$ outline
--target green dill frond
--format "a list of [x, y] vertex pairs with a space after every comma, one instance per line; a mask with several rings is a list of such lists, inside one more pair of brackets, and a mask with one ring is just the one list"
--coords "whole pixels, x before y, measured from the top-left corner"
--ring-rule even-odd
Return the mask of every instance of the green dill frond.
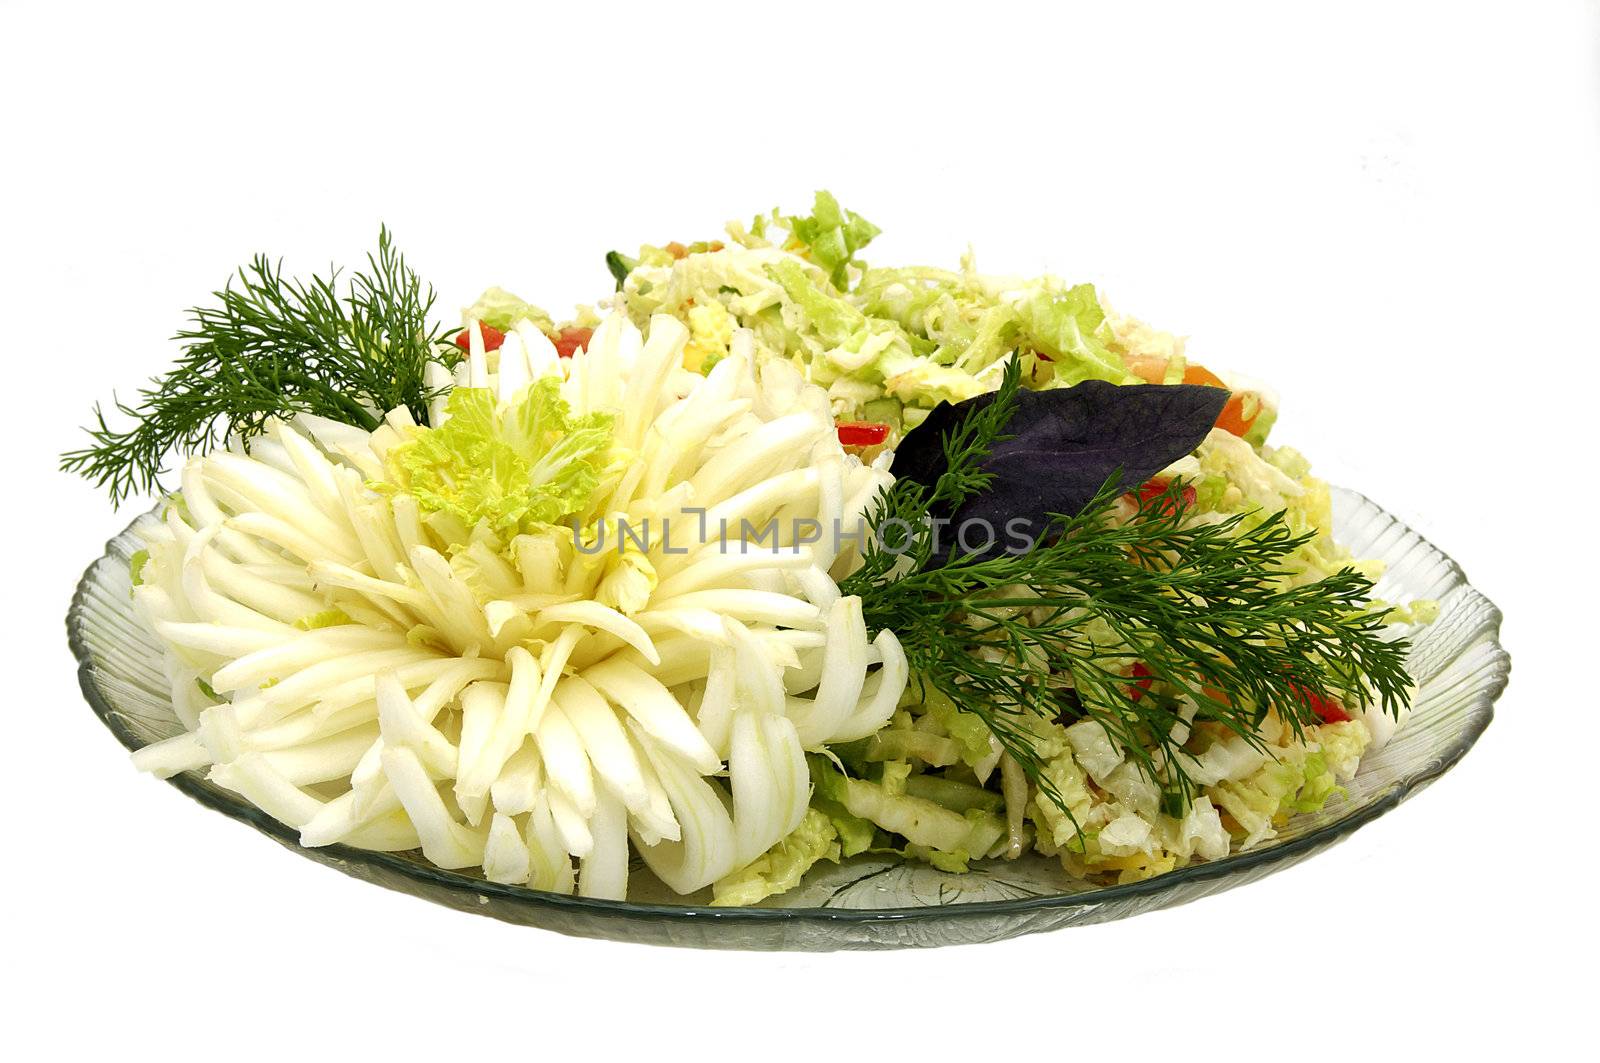
[[96, 406], [90, 444], [62, 456], [61, 467], [108, 489], [114, 503], [156, 488], [171, 453], [201, 453], [236, 437], [245, 442], [262, 432], [270, 419], [311, 413], [372, 430], [386, 411], [403, 405], [423, 425], [432, 395], [424, 377], [429, 362], [451, 365], [456, 358], [443, 343], [444, 329], [428, 321], [436, 296], [408, 267], [384, 228], [366, 270], [352, 273], [345, 294], [338, 292], [339, 270], [304, 281], [284, 277], [281, 266], [259, 254], [214, 296], [218, 305], [190, 310], [192, 325], [174, 337], [184, 347], [175, 367], [140, 391], [136, 403], [113, 402], [118, 413], [135, 421], [130, 429], [113, 429], [101, 407]]
[[879, 499], [869, 524], [914, 529], [895, 542], [869, 543], [863, 567], [840, 586], [844, 593], [861, 595], [870, 629], [893, 628], [914, 671], [958, 704], [978, 715], [1049, 800], [1072, 815], [1042, 772], [1026, 717], [1063, 722], [1093, 718], [1163, 792], [1169, 813], [1181, 814], [1200, 790], [1185, 767], [1177, 698], [1146, 691], [1129, 680], [1131, 665], [1141, 663], [1157, 683], [1198, 705], [1196, 719], [1214, 721], [1260, 747], [1259, 724], [1273, 710], [1296, 734], [1317, 721], [1310, 695], [1398, 713], [1409, 691], [1405, 642], [1385, 639], [1385, 615], [1368, 608], [1372, 582], [1349, 568], [1308, 586], [1289, 586], [1284, 563], [1309, 537], [1294, 535], [1279, 513], [1249, 525], [1241, 514], [1214, 524], [1184, 526], [1181, 482], [1142, 502], [1124, 523], [1111, 518], [1122, 491], [1113, 478], [1079, 514], [1054, 516], [1046, 534], [1026, 553], [935, 559], [929, 510], [982, 489], [975, 468], [1004, 429], [1004, 419], [988, 416], [1017, 384], [1010, 373], [1001, 398], [945, 438], [951, 469], [933, 489], [899, 479]]

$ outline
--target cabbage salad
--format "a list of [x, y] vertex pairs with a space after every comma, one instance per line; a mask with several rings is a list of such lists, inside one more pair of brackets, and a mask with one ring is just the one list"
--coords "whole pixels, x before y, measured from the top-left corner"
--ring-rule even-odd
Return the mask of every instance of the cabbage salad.
[[1186, 361], [1182, 340], [1107, 309], [1091, 285], [978, 274], [970, 254], [957, 269], [869, 266], [859, 257], [878, 229], [821, 192], [808, 216], [763, 215], [716, 240], [607, 255], [616, 291], [566, 323], [495, 287], [446, 328], [432, 321], [434, 298], [388, 239], [340, 292], [334, 277], [298, 282], [258, 257], [179, 333], [179, 364], [118, 411], [133, 427], [115, 429], [98, 410], [89, 444], [62, 460], [123, 499], [145, 490], [165, 493], [133, 564], [133, 601], [159, 642], [181, 734], [135, 752], [136, 765], [159, 776], [198, 772], [298, 831], [302, 845], [418, 852], [432, 864], [538, 890], [622, 900], [639, 868], [691, 900], [751, 906], [796, 887], [817, 864], [888, 853], [950, 872], [1037, 852], [1094, 884], [1135, 880], [1266, 843], [1291, 815], [1323, 808], [1405, 718], [1405, 627], [1431, 619], [1429, 602], [1396, 607], [1371, 599], [1377, 564], [1352, 558], [1332, 539], [1329, 491], [1294, 449], [1267, 444], [1278, 402], [1265, 390]]

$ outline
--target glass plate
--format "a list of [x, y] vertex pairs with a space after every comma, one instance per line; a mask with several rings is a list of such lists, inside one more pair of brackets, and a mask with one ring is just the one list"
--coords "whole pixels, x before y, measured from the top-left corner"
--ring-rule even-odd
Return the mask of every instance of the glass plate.
[[[1127, 885], [1097, 888], [1069, 879], [1055, 862], [1042, 857], [986, 862], [963, 876], [881, 858], [858, 858], [820, 870], [770, 908], [710, 908], [707, 896], [677, 897], [660, 885], [635, 860], [631, 900], [620, 902], [554, 895], [436, 868], [416, 853], [373, 853], [337, 845], [310, 850], [297, 845], [297, 833], [194, 772], [167, 781], [199, 803], [249, 825], [300, 855], [360, 879], [468, 912], [574, 935], [693, 947], [774, 950], [868, 949], [974, 943], [1119, 918], [1182, 904], [1261, 878], [1320, 851], [1393, 808], [1447, 771], [1468, 751], [1491, 720], [1495, 700], [1508, 682], [1509, 658], [1497, 641], [1501, 613], [1468, 583], [1459, 565], [1359, 493], [1334, 489], [1336, 536], [1358, 557], [1383, 559], [1389, 566], [1375, 593], [1389, 602], [1438, 599], [1440, 618], [1416, 634], [1409, 667], [1419, 686], [1409, 721], [1386, 747], [1365, 759], [1346, 796], [1314, 814], [1297, 816], [1271, 841], [1249, 851]], [[161, 670], [162, 650], [137, 619], [130, 598], [129, 559], [139, 544], [132, 533], [149, 515], [109, 542], [106, 554], [87, 569], [71, 604], [66, 624], [85, 698], [108, 729], [131, 750], [180, 732]]]

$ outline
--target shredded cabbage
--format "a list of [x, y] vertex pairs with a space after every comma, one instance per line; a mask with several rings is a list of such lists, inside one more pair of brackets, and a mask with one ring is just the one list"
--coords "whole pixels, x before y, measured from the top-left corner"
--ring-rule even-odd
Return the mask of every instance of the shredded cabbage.
[[487, 388], [458, 387], [451, 392], [446, 408], [448, 419], [438, 428], [411, 428], [409, 438], [389, 451], [384, 461], [390, 478], [378, 489], [413, 496], [425, 512], [443, 511], [456, 517], [469, 529], [484, 521], [494, 533], [508, 537], [581, 511], [598, 485], [612, 439], [613, 416], [602, 411], [575, 418], [561, 396], [558, 381], [548, 377], [529, 385], [517, 401], [502, 409]]
[[551, 316], [538, 307], [526, 302], [510, 292], [497, 287], [489, 287], [473, 305], [463, 310], [463, 321], [479, 321], [502, 331], [510, 330], [520, 321], [529, 321], [541, 330], [549, 333], [554, 326]]
[[808, 810], [800, 826], [751, 863], [713, 884], [713, 904], [720, 906], [753, 905], [770, 896], [783, 893], [797, 886], [807, 871], [821, 860], [838, 861], [841, 857], [839, 834], [827, 815], [813, 808]]
[[847, 282], [846, 268], [853, 263], [855, 254], [867, 245], [881, 230], [853, 211], [844, 210], [830, 193], [819, 190], [815, 195], [813, 213], [809, 216], [792, 216], [785, 219], [789, 227], [793, 244], [804, 251], [809, 259], [825, 270], [835, 287], [844, 288]]

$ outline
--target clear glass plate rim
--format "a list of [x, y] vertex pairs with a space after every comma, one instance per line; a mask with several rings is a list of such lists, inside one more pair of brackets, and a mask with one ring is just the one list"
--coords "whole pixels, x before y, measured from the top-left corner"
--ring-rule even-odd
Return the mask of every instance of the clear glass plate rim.
[[[863, 909], [815, 907], [719, 907], [614, 901], [549, 893], [477, 879], [405, 860], [393, 855], [335, 844], [313, 850], [299, 846], [298, 833], [253, 806], [199, 785], [187, 772], [164, 780], [197, 803], [244, 823], [318, 862], [372, 865], [423, 885], [555, 911], [644, 921], [866, 923], [959, 918], [982, 918], [1051, 910], [1098, 907], [1124, 900], [1158, 895], [1185, 885], [1232, 877], [1297, 858], [1338, 841], [1391, 810], [1454, 767], [1475, 744], [1492, 721], [1495, 703], [1509, 681], [1510, 659], [1499, 642], [1501, 610], [1473, 588], [1489, 612], [1485, 627], [1502, 663], [1488, 688], [1477, 696], [1485, 703], [1455, 743], [1422, 769], [1403, 777], [1386, 793], [1366, 805], [1311, 832], [1278, 845], [1236, 853], [1217, 861], [1197, 863], [1137, 882], [1066, 893], [1001, 900]], [[142, 516], [106, 543], [105, 553], [87, 566], [75, 589], [66, 619], [69, 646], [78, 664], [79, 685], [85, 699], [105, 727], [131, 752], [144, 744], [129, 731], [95, 681], [96, 668], [80, 623], [95, 571]], [[1340, 492], [1372, 507], [1439, 554], [1463, 586], [1472, 586], [1460, 564], [1400, 519], [1359, 492], [1340, 487]]]

